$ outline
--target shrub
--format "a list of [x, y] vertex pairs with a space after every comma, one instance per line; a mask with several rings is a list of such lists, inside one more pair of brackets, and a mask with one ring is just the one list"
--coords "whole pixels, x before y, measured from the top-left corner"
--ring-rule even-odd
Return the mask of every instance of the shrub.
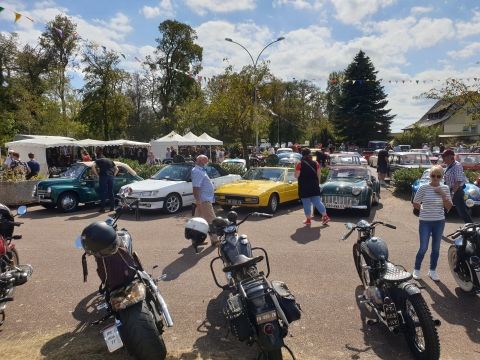
[[324, 166], [321, 170], [321, 183], [324, 183], [326, 180], [329, 172], [329, 168], [325, 167]]
[[242, 165], [238, 164], [226, 163], [221, 165], [221, 167], [229, 174], [235, 174], [242, 175], [246, 172], [246, 168]]
[[128, 165], [136, 172], [138, 176], [142, 177], [144, 179], [148, 179], [166, 165], [163, 164], [159, 165], [155, 165], [141, 164], [136, 160], [127, 159], [123, 158], [121, 158], [117, 160]]
[[423, 173], [426, 170], [422, 168], [406, 168], [397, 170], [393, 173], [392, 179], [392, 183], [395, 188], [395, 193], [401, 195], [411, 195], [411, 186], [414, 181], [420, 178]]

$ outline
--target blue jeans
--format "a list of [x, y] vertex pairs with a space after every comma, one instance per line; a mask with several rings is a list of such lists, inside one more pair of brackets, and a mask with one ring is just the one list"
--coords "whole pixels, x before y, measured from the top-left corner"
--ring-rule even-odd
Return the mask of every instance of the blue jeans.
[[467, 209], [465, 202], [463, 189], [459, 189], [453, 195], [452, 201], [455, 207], [458, 214], [463, 220], [466, 223], [473, 223], [473, 221]]
[[304, 209], [305, 216], [308, 218], [311, 217], [312, 206], [312, 202], [313, 204], [319, 212], [320, 214], [324, 214], [326, 213], [326, 209], [324, 205], [321, 200], [320, 196], [314, 196], [306, 198], [301, 198], [301, 199]]
[[100, 176], [99, 179], [99, 188], [101, 199], [101, 208], [105, 208], [106, 200], [108, 198], [110, 202], [110, 207], [113, 208], [115, 204], [114, 195], [113, 185], [114, 181], [114, 177], [112, 176]]
[[432, 241], [432, 247], [430, 259], [430, 270], [434, 270], [436, 269], [439, 256], [439, 250], [445, 224], [445, 220], [432, 221], [428, 221], [420, 220], [419, 225], [420, 248], [417, 253], [415, 263], [415, 270], [420, 270], [423, 259], [428, 249], [429, 240], [431, 235]]

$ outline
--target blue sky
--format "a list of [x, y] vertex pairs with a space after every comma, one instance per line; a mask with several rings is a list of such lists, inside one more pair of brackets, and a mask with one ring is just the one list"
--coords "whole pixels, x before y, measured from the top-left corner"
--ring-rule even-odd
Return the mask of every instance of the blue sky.
[[[301, 79], [312, 81], [324, 89], [329, 72], [343, 70], [361, 48], [374, 63], [388, 95], [389, 106], [397, 116], [392, 127], [396, 131], [420, 118], [433, 102], [417, 98], [423, 91], [440, 86], [446, 78], [460, 78], [472, 85], [475, 77], [480, 78], [480, 3], [475, 0], [224, 0], [166, 0], [128, 1], [84, 0], [80, 1], [56, 0], [34, 1], [0, 0], [0, 5], [7, 10], [0, 13], [0, 32], [16, 31], [23, 43], [35, 43], [46, 23], [59, 13], [70, 16], [78, 25], [78, 33], [84, 39], [91, 40], [126, 55], [122, 66], [131, 71], [140, 70], [140, 64], [134, 57], [142, 59], [153, 51], [159, 23], [170, 17], [187, 23], [197, 31], [199, 44], [204, 47], [203, 76], [208, 77], [222, 72], [227, 64], [239, 69], [250, 61], [248, 55], [239, 47], [223, 40], [229, 37], [243, 44], [255, 55], [272, 40], [284, 35], [285, 40], [269, 48], [261, 59], [269, 61], [273, 73], [284, 80]], [[81, 74], [78, 68], [72, 71], [76, 85]], [[13, 11], [20, 12], [24, 16], [15, 24]]]

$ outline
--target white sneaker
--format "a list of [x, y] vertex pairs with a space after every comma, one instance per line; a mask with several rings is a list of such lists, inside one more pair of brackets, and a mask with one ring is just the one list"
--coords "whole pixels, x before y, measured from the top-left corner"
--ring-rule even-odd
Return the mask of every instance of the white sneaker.
[[413, 278], [416, 280], [420, 280], [421, 278], [420, 270], [414, 270], [412, 276], [413, 274]]
[[429, 270], [428, 275], [432, 280], [438, 282], [436, 281], [440, 281], [440, 279], [437, 272], [434, 270]]

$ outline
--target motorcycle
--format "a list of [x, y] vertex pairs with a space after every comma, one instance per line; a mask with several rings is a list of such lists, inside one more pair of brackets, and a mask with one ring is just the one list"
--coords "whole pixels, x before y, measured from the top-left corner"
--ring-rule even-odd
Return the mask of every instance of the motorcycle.
[[[13, 241], [14, 240], [19, 240], [23, 237], [20, 235], [14, 235], [14, 227], [17, 227], [24, 223], [14, 221], [14, 217], [9, 208], [0, 203], [0, 326], [3, 325], [6, 316], [5, 311], [7, 303], [14, 300], [14, 291], [15, 287], [25, 284], [33, 273], [33, 269], [31, 265], [20, 265], [18, 252]], [[27, 211], [26, 206], [20, 206], [17, 210], [17, 216], [23, 216]]]
[[[289, 324], [301, 318], [300, 308], [286, 284], [279, 281], [269, 281], [270, 269], [268, 255], [265, 249], [258, 247], [252, 247], [246, 235], [238, 235], [238, 227], [251, 216], [264, 217], [272, 217], [272, 215], [254, 212], [249, 214], [241, 221], [237, 223], [238, 216], [236, 212], [232, 211], [227, 214], [227, 219], [218, 217], [212, 221], [211, 229], [219, 236], [221, 241], [218, 251], [218, 256], [211, 261], [210, 266], [213, 278], [216, 285], [223, 290], [229, 291], [228, 299], [224, 305], [223, 313], [228, 322], [231, 332], [241, 341], [245, 341], [250, 345], [256, 344], [259, 348], [259, 359], [270, 360], [276, 360], [283, 359], [282, 348], [285, 347], [294, 360], [295, 358], [289, 347], [283, 342], [288, 333]], [[217, 261], [221, 261], [227, 281], [227, 285], [220, 285], [214, 270], [214, 265]], [[267, 273], [258, 270], [257, 263], [265, 259], [266, 263]], [[264, 255], [254, 256], [253, 251], [260, 251]]]
[[353, 256], [356, 269], [364, 288], [363, 295], [359, 295], [359, 302], [375, 313], [377, 319], [371, 319], [367, 321], [367, 325], [373, 325], [379, 322], [384, 324], [390, 332], [396, 333], [403, 332], [405, 336], [410, 349], [416, 359], [427, 360], [440, 359], [440, 344], [436, 327], [440, 325], [440, 320], [434, 320], [418, 286], [410, 281], [413, 276], [400, 265], [396, 265], [389, 261], [388, 247], [385, 241], [375, 235], [375, 226], [382, 225], [396, 230], [396, 226], [378, 221], [370, 223], [362, 219], [357, 224], [347, 223], [346, 226], [349, 231], [343, 236], [342, 240], [346, 240], [356, 229], [358, 234], [357, 242], [353, 245]]
[[[154, 277], [145, 271], [136, 252], [132, 251], [132, 237], [126, 229], [117, 230], [117, 222], [124, 212], [134, 210], [137, 200], [132, 201], [128, 198], [129, 192], [128, 187], [119, 196], [120, 205], [116, 208], [114, 218], [108, 217], [105, 222], [114, 229], [120, 242], [120, 246], [116, 252], [108, 256], [94, 255], [97, 266], [97, 272], [101, 281], [99, 292], [104, 298], [105, 302], [96, 309], [106, 308], [107, 312], [103, 318], [94, 322], [94, 324], [100, 324], [113, 317], [116, 322], [105, 328], [102, 333], [109, 352], [113, 352], [125, 345], [127, 351], [137, 359], [142, 360], [160, 360], [166, 358], [166, 347], [162, 336], [165, 326], [170, 327], [174, 325], [166, 303], [157, 286], [160, 279]], [[82, 262], [84, 282], [87, 281], [88, 272], [86, 257], [89, 255], [86, 250], [82, 257]], [[76, 241], [76, 246], [85, 249], [83, 240], [80, 236]]]
[[450, 269], [455, 280], [463, 292], [472, 293], [480, 293], [480, 224], [465, 224], [463, 227], [446, 236], [456, 239], [454, 245], [449, 246], [448, 255], [448, 260]]

